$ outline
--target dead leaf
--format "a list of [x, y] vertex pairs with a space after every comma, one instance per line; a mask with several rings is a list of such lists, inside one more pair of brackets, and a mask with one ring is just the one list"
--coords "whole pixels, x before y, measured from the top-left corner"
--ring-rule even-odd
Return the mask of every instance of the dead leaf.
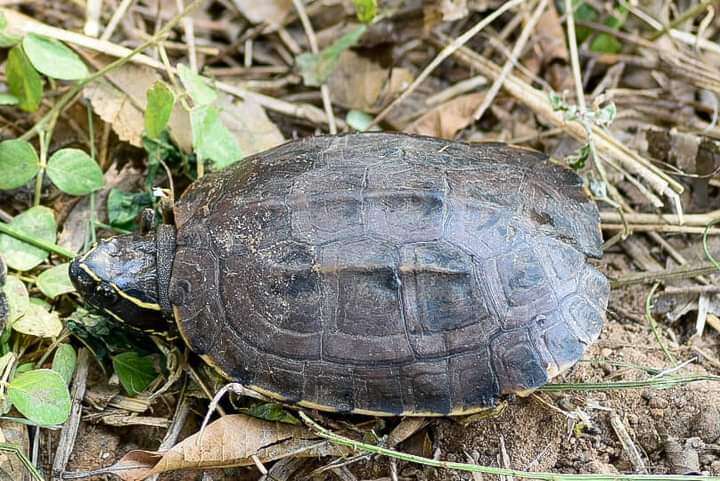
[[233, 98], [227, 95], [221, 95], [217, 103], [221, 110], [221, 119], [223, 123], [237, 139], [243, 154], [247, 156], [272, 148], [285, 142], [283, 135], [275, 124], [270, 120], [262, 107], [250, 98], [243, 101], [233, 101]]
[[243, 16], [253, 23], [267, 23], [273, 25], [281, 25], [283, 21], [290, 11], [293, 5], [292, 0], [265, 0], [261, 1], [253, 0], [233, 0], [233, 2]]
[[204, 469], [254, 465], [252, 457], [256, 456], [263, 463], [290, 456], [301, 457], [338, 456], [349, 454], [346, 448], [332, 445], [318, 438], [304, 427], [267, 421], [238, 414], [225, 416], [210, 424], [202, 434], [196, 433], [165, 452], [155, 452], [136, 450], [128, 453], [107, 471], [115, 474], [125, 481], [139, 481], [154, 474], [183, 469]]
[[[120, 139], [128, 142], [137, 147], [142, 147], [142, 135], [144, 127], [144, 113], [147, 103], [146, 92], [161, 76], [148, 67], [131, 64], [126, 64], [106, 75], [106, 80], [91, 83], [84, 88], [84, 94], [90, 101], [95, 112], [106, 122], [110, 123]], [[188, 152], [192, 149], [192, 138], [188, 113], [177, 103], [168, 124], [172, 138], [181, 149]], [[89, 60], [97, 68], [101, 68], [106, 64], [105, 60], [95, 57]]]
[[565, 40], [565, 34], [557, 11], [553, 2], [550, 2], [549, 6], [541, 16], [535, 29], [536, 35], [538, 40], [536, 44], [539, 50], [542, 63], [546, 65], [556, 60], [568, 61], [568, 53]]
[[473, 121], [473, 114], [484, 98], [484, 93], [473, 93], [460, 96], [442, 104], [428, 112], [404, 129], [404, 132], [440, 137], [448, 139], [453, 139], [458, 131], [470, 125]]
[[405, 68], [385, 68], [367, 57], [360, 55], [353, 51], [347, 50], [341, 54], [337, 66], [328, 80], [328, 85], [332, 94], [333, 102], [346, 108], [360, 110], [372, 113], [378, 113], [385, 104], [410, 85], [413, 79], [412, 74]]
[[444, 22], [449, 22], [461, 19], [467, 16], [469, 12], [467, 4], [467, 0], [441, 0], [439, 7]]

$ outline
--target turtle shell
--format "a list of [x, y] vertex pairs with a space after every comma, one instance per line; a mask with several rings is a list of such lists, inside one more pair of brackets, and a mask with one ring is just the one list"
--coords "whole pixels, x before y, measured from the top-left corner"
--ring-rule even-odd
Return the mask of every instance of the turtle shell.
[[602, 254], [598, 209], [584, 194], [581, 178], [571, 171], [551, 164], [541, 153], [497, 143], [475, 145], [418, 136], [374, 133], [308, 138], [290, 142], [205, 177], [190, 186], [176, 207], [177, 245], [169, 292], [180, 330], [190, 347], [230, 378], [269, 396], [318, 409], [379, 415], [437, 415], [470, 413], [492, 405], [503, 396], [536, 388], [576, 362], [600, 333], [609, 292], [607, 279], [586, 261]]

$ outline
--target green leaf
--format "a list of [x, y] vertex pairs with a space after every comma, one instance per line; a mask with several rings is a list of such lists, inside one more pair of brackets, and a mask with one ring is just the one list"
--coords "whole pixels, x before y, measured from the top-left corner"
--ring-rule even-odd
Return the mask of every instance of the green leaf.
[[199, 157], [212, 160], [216, 168], [221, 169], [242, 159], [243, 155], [237, 140], [221, 121], [219, 110], [213, 106], [203, 106], [194, 108], [191, 112], [191, 121], [194, 150]]
[[372, 116], [365, 112], [356, 110], [350, 110], [346, 116], [346, 121], [350, 127], [358, 131], [365, 131], [369, 127], [373, 120]]
[[69, 277], [69, 263], [64, 263], [55, 266], [41, 273], [37, 279], [37, 286], [46, 297], [53, 300], [56, 296], [76, 291]]
[[16, 376], [23, 373], [33, 370], [34, 366], [35, 365], [31, 362], [27, 362], [19, 364], [18, 364], [16, 368], [15, 369], [15, 374]]
[[335, 68], [342, 52], [355, 45], [368, 28], [364, 24], [354, 30], [346, 34], [318, 54], [305, 53], [298, 56], [296, 59], [297, 64], [306, 86], [319, 86], [324, 84]]
[[49, 369], [37, 369], [17, 375], [7, 386], [7, 395], [9, 400], [21, 414], [34, 423], [41, 426], [52, 426], [64, 423], [69, 416], [71, 409], [71, 399], [67, 385], [61, 374]]
[[2, 174], [0, 177], [0, 190], [8, 190], [17, 188], [23, 186], [36, 175], [40, 167], [39, 159], [35, 150], [29, 142], [18, 139], [11, 139], [0, 142], [0, 171]]
[[[47, 207], [35, 206], [15, 217], [9, 224], [13, 228], [33, 237], [52, 243], [56, 241], [56, 225], [53, 211]], [[0, 234], [0, 251], [5, 259], [8, 266], [19, 271], [28, 271], [47, 259], [49, 252], [26, 243], [4, 234]]]
[[590, 146], [589, 144], [585, 144], [578, 149], [575, 153], [566, 157], [566, 161], [571, 168], [577, 171], [582, 169], [585, 165], [590, 156], [591, 152]]
[[48, 176], [57, 187], [62, 191], [68, 194], [78, 196], [88, 194], [102, 188], [104, 180], [102, 171], [96, 162], [85, 152], [79, 149], [68, 148], [59, 150], [52, 155], [48, 162], [47, 171]]
[[147, 91], [147, 105], [145, 115], [145, 131], [147, 136], [153, 139], [158, 139], [168, 123], [174, 106], [175, 100], [172, 90], [163, 81], [159, 80]]
[[119, 354], [112, 358], [113, 365], [115, 372], [128, 395], [133, 396], [141, 393], [146, 390], [149, 386], [157, 377], [154, 360], [152, 356], [141, 356], [137, 353], [132, 351]]
[[53, 359], [52, 366], [52, 370], [58, 372], [64, 380], [66, 384], [69, 384], [72, 378], [75, 369], [77, 357], [75, 350], [70, 344], [63, 343], [58, 346]]
[[296, 425], [300, 425], [301, 423], [299, 419], [298, 419], [287, 411], [280, 405], [276, 403], [257, 403], [244, 410], [249, 416], [270, 421], [276, 421]]
[[20, 109], [30, 112], [36, 111], [40, 104], [43, 93], [43, 88], [42, 79], [28, 59], [20, 45], [16, 45], [9, 52], [5, 68], [9, 93], [19, 99], [18, 105]]
[[[598, 15], [598, 11], [586, 2], [582, 0], [573, 0], [573, 7], [575, 8], [574, 15], [576, 23], [579, 22], [593, 22], [597, 20]], [[589, 28], [577, 25], [576, 28], [576, 35], [577, 43], [581, 44], [594, 32]], [[560, 13], [565, 13], [564, 2], [559, 2], [558, 5], [560, 8]]]
[[622, 49], [622, 43], [618, 39], [611, 35], [606, 33], [599, 33], [593, 40], [591, 43], [590, 48], [591, 51], [599, 53], [619, 53]]
[[108, 218], [110, 225], [117, 228], [129, 230], [134, 230], [137, 217], [145, 208], [152, 207], [152, 195], [147, 192], [134, 193], [124, 192], [114, 188], [109, 193], [107, 202]]
[[7, 27], [8, 23], [4, 13], [0, 12], [0, 48], [6, 48], [11, 47], [17, 44], [21, 39], [21, 37], [10, 33], [7, 31]]
[[0, 105], [5, 106], [11, 106], [18, 105], [20, 101], [18, 98], [13, 95], [5, 93], [0, 93]]
[[353, 1], [358, 19], [363, 23], [370, 23], [377, 15], [377, 0], [353, 0]]
[[196, 106], [205, 106], [210, 104], [216, 100], [218, 95], [215, 89], [209, 85], [209, 80], [195, 73], [189, 68], [183, 64], [179, 64], [177, 68], [178, 74], [183, 85], [192, 99]]
[[609, 126], [615, 119], [617, 114], [617, 110], [616, 106], [612, 101], [597, 111], [596, 115], [594, 120], [596, 124], [600, 126], [605, 127]]
[[23, 315], [26, 311], [30, 303], [29, 296], [26, 286], [18, 277], [10, 275], [6, 279], [5, 284], [3, 287], [3, 292], [5, 293], [9, 308], [9, 313], [7, 323], [10, 324]]
[[53, 338], [58, 336], [62, 330], [63, 326], [56, 311], [50, 311], [44, 306], [31, 302], [28, 307], [23, 316], [18, 319], [12, 324], [12, 328], [16, 331], [31, 336], [43, 338]]
[[22, 43], [24, 50], [33, 66], [40, 72], [52, 78], [64, 80], [75, 80], [82, 79], [88, 76], [89, 72], [85, 64], [76, 53], [60, 42], [54, 39], [30, 33], [24, 37]]
[[[614, 36], [612, 34], [601, 32], [595, 37], [591, 43], [590, 48], [591, 51], [601, 53], [619, 53], [622, 49], [622, 43]], [[608, 16], [604, 21], [604, 25], [614, 30], [619, 30], [624, 24], [627, 18], [628, 10], [624, 5], [620, 5], [614, 9], [613, 14]]]
[[38, 306], [44, 309], [49, 311], [52, 307], [50, 303], [43, 299], [36, 297], [31, 297], [30, 300], [30, 304]]
[[567, 111], [569, 106], [562, 96], [553, 91], [549, 92], [549, 99], [553, 111]]

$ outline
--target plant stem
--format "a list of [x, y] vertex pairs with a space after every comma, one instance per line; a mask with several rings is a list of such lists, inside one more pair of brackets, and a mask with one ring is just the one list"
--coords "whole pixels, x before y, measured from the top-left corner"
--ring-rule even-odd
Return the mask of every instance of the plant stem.
[[14, 228], [8, 224], [0, 221], [0, 233], [5, 234], [44, 250], [50, 252], [72, 259], [77, 255], [73, 252], [56, 244], [45, 241], [31, 236], [21, 231]]
[[656, 290], [660, 286], [660, 282], [656, 282], [651, 289], [645, 301], [645, 316], [656, 339], [662, 350], [673, 366], [677, 366], [677, 361], [663, 341], [656, 321], [652, 314], [652, 299]]
[[3, 452], [15, 455], [21, 463], [30, 474], [33, 479], [37, 481], [44, 481], [44, 479], [37, 469], [23, 451], [21, 447], [10, 443], [0, 443], [0, 452]]
[[40, 162], [40, 166], [35, 180], [34, 199], [33, 206], [39, 206], [40, 204], [44, 174], [47, 164], [47, 139], [46, 132], [39, 132]]
[[667, 25], [663, 26], [662, 29], [655, 32], [648, 38], [653, 41], [664, 35], [676, 27], [688, 20], [695, 17], [701, 13], [714, 3], [718, 3], [718, 0], [705, 0], [690, 8], [681, 14]]
[[349, 447], [355, 450], [387, 456], [393, 458], [424, 465], [460, 471], [473, 472], [503, 476], [511, 476], [528, 479], [537, 479], [547, 481], [570, 481], [574, 480], [581, 481], [613, 481], [617, 480], [648, 481], [720, 481], [720, 477], [687, 475], [646, 475], [640, 474], [636, 475], [618, 474], [560, 474], [545, 472], [532, 472], [503, 468], [498, 468], [473, 464], [444, 461], [413, 455], [375, 445], [365, 443], [341, 436], [321, 426], [300, 410], [299, 415], [309, 428], [319, 436], [333, 443]]
[[634, 381], [623, 381], [600, 383], [567, 383], [547, 384], [539, 388], [538, 391], [549, 392], [582, 391], [602, 391], [615, 390], [638, 389], [649, 387], [653, 388], [662, 389], [696, 382], [707, 381], [720, 382], [720, 376], [706, 375], [693, 375], [681, 377], [657, 377]]

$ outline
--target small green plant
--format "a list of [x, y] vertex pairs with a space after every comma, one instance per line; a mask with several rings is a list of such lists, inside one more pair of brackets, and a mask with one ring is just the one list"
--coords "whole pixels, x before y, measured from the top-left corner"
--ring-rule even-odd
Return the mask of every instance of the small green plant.
[[587, 161], [594, 153], [594, 149], [592, 135], [592, 127], [595, 125], [605, 128], [609, 126], [615, 119], [617, 112], [615, 104], [610, 102], [601, 108], [594, 110], [583, 110], [574, 105], [570, 105], [562, 96], [552, 91], [549, 95], [549, 100], [554, 111], [562, 112], [563, 116], [566, 121], [577, 121], [583, 126], [587, 134], [588, 142], [584, 144], [573, 154], [566, 159], [569, 166], [575, 170], [579, 170], [585, 167]]

